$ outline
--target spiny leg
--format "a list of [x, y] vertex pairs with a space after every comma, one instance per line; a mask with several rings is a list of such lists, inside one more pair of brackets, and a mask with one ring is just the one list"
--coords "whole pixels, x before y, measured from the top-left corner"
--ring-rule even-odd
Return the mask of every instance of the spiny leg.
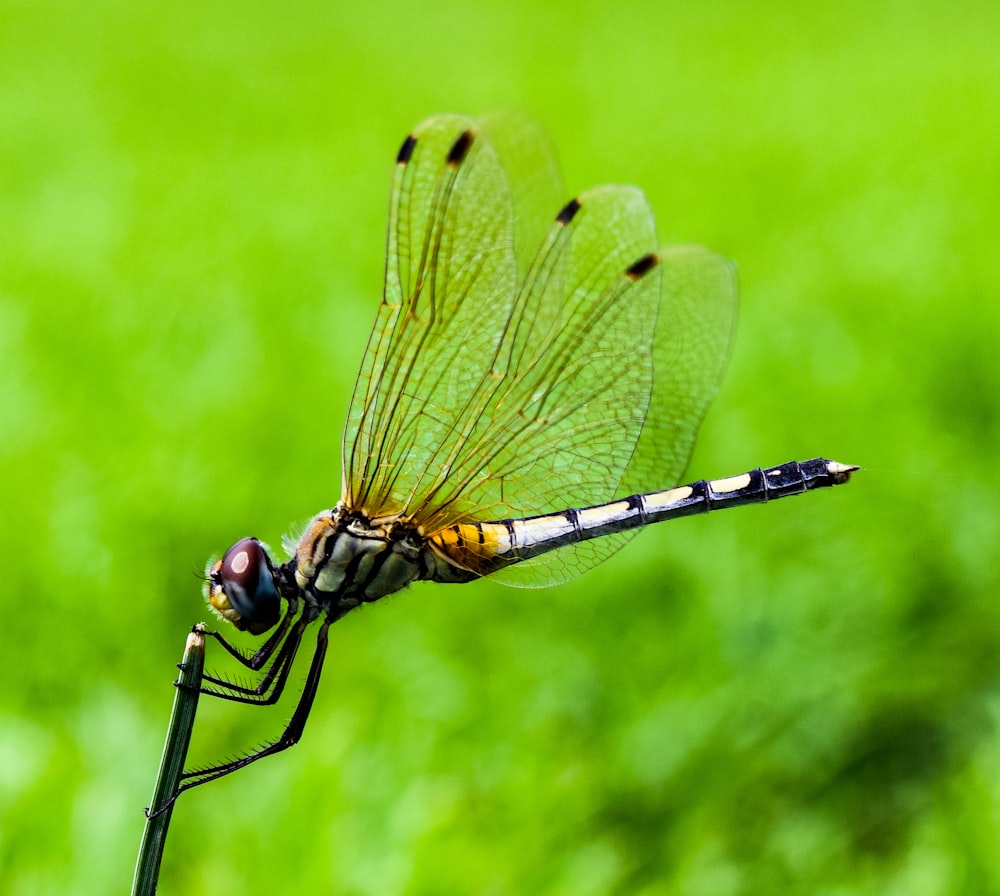
[[327, 617], [323, 621], [317, 635], [315, 652], [311, 661], [304, 688], [289, 722], [278, 739], [241, 758], [224, 763], [184, 773], [181, 778], [187, 779], [155, 814], [160, 813], [173, 804], [182, 792], [225, 776], [263, 758], [286, 750], [300, 740], [315, 698], [327, 650], [329, 626], [340, 617]]
[[224, 699], [254, 705], [271, 705], [279, 699], [286, 684], [305, 631], [314, 618], [304, 616], [288, 633], [276, 657], [255, 687], [249, 687], [208, 674], [204, 675], [203, 679], [215, 686], [201, 689], [201, 693]]

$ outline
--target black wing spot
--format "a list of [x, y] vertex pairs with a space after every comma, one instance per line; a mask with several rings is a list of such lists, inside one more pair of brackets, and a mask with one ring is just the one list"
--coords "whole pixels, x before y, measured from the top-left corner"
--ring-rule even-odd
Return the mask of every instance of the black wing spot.
[[405, 139], [397, 155], [397, 164], [403, 165], [407, 164], [410, 160], [417, 142], [417, 138], [410, 133]]
[[659, 256], [655, 253], [650, 253], [635, 261], [626, 271], [626, 276], [632, 280], [638, 280], [650, 272], [660, 261]]
[[460, 135], [452, 146], [447, 157], [447, 163], [452, 166], [456, 167], [463, 162], [474, 140], [475, 135], [471, 129], [467, 129]]
[[563, 207], [556, 217], [556, 222], [563, 225], [568, 225], [573, 219], [581, 207], [581, 204], [578, 198], [575, 197]]

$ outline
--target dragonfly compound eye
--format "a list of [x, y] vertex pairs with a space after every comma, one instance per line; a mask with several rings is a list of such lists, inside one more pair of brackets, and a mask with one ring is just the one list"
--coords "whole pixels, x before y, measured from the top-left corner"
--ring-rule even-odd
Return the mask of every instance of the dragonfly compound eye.
[[275, 585], [273, 567], [266, 550], [256, 538], [248, 537], [239, 541], [228, 550], [221, 560], [216, 562], [209, 571], [208, 600], [211, 608], [221, 617], [232, 623], [240, 630], [260, 634], [275, 626], [280, 616], [280, 598]]

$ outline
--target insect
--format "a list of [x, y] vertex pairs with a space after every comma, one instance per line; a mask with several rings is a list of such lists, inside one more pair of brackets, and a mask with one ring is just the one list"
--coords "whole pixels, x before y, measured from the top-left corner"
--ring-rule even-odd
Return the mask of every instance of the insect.
[[253, 705], [277, 702], [306, 631], [316, 623], [315, 648], [302, 694], [281, 737], [242, 758], [186, 774], [182, 790], [213, 780], [299, 741], [320, 681], [330, 625], [361, 604], [377, 600], [420, 580], [463, 584], [489, 574], [512, 584], [546, 585], [572, 578], [606, 558], [641, 527], [675, 517], [768, 500], [846, 482], [855, 467], [820, 458], [678, 487], [703, 416], [720, 380], [734, 331], [738, 288], [732, 263], [701, 246], [658, 248], [651, 211], [641, 191], [629, 186], [600, 186], [566, 201], [552, 153], [536, 124], [514, 116], [471, 119], [446, 114], [426, 120], [401, 144], [391, 190], [384, 292], [353, 394], [343, 438], [341, 501], [312, 519], [287, 562], [276, 564], [258, 539], [242, 538], [209, 569], [207, 599], [218, 616], [257, 636], [275, 630], [251, 657], [214, 633], [233, 657], [262, 676], [254, 688], [207, 675], [205, 693]]

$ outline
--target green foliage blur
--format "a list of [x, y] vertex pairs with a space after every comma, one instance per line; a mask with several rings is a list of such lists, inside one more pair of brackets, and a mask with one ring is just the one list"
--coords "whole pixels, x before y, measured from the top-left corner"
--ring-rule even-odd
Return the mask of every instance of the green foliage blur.
[[[6, 560], [0, 595], [0, 889], [5, 895], [127, 892], [173, 694], [171, 685], [190, 624], [208, 618], [198, 581], [207, 559], [248, 533], [274, 544], [339, 496], [338, 445], [349, 393], [380, 293], [387, 187], [397, 146], [412, 125], [433, 112], [524, 109], [550, 130], [572, 192], [603, 181], [641, 184], [657, 211], [662, 242], [704, 242], [740, 264], [741, 324], [727, 379], [703, 429], [689, 472], [693, 479], [819, 455], [865, 467], [845, 489], [656, 527], [580, 581], [545, 591], [420, 585], [335, 625], [323, 685], [303, 742], [287, 753], [181, 797], [165, 855], [160, 894], [979, 894], [1000, 893], [1000, 605], [998, 594], [1000, 391], [1000, 8], [995, 3], [851, 2], [819, 6], [717, 2], [253, 3], [0, 1], [0, 517]], [[258, 711], [201, 701], [192, 762], [235, 756], [274, 734], [291, 710]], [[208, 666], [230, 669], [210, 643]]]

